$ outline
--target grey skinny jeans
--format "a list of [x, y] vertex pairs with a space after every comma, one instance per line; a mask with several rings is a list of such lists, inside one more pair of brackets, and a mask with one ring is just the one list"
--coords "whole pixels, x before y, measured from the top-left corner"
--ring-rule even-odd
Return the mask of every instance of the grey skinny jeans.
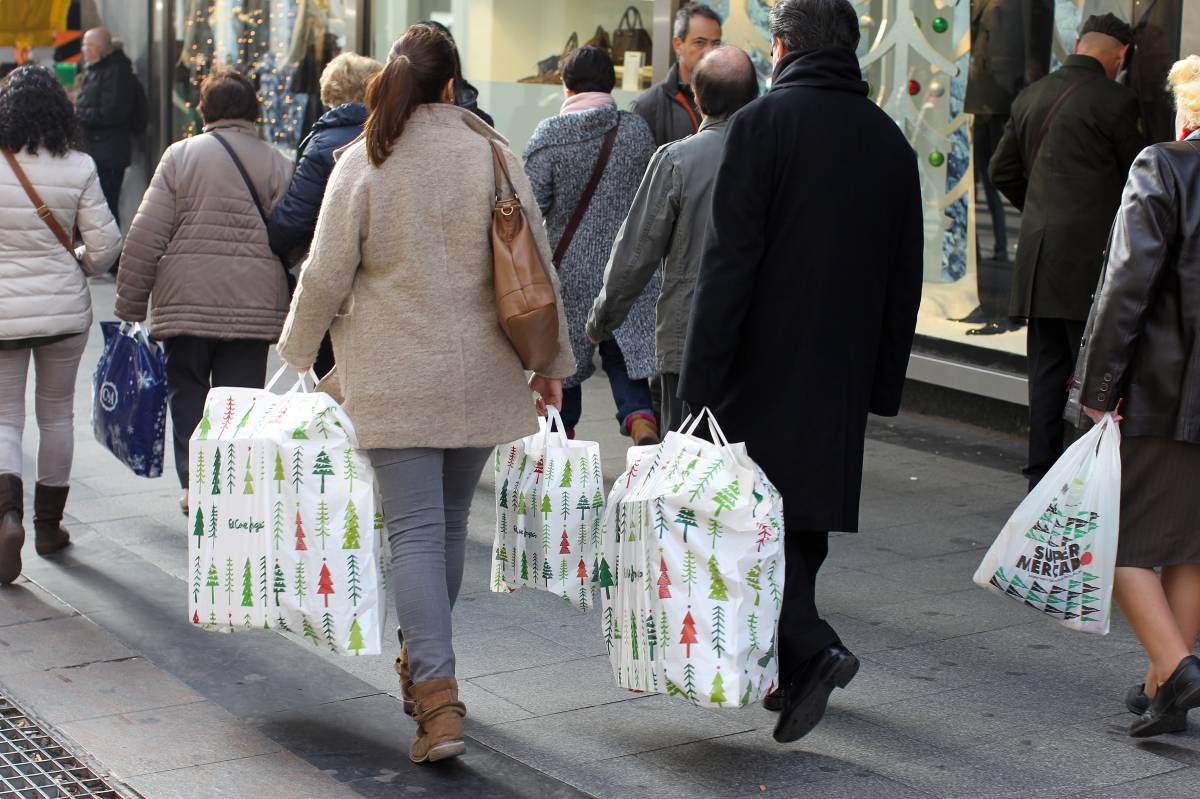
[[452, 449], [407, 448], [368, 450], [382, 501], [382, 509], [392, 555], [390, 582], [394, 588], [399, 626], [406, 641], [414, 683], [455, 675], [451, 614], [463, 577], [468, 517], [473, 494], [492, 449], [474, 448]]
[[37, 482], [56, 487], [69, 486], [75, 434], [73, 421], [76, 375], [88, 338], [88, 330], [59, 341], [30, 348], [0, 350], [0, 474], [23, 474], [22, 440], [25, 421], [27, 375], [31, 356], [35, 367], [35, 410], [39, 432], [36, 476]]

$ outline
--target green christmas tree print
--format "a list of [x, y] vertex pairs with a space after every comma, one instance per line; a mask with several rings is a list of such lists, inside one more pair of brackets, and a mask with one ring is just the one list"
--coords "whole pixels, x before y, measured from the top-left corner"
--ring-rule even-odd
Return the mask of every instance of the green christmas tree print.
[[710, 702], [717, 705], [718, 707], [722, 707], [728, 701], [724, 693], [724, 682], [718, 666], [713, 680], [710, 692]]
[[570, 461], [565, 462], [563, 474], [559, 486], [561, 488], [567, 488], [572, 486], [572, 466]]
[[589, 607], [589, 597], [590, 591], [585, 587], [581, 587], [579, 594], [579, 607], [581, 611], [587, 611]]
[[749, 569], [745, 577], [745, 584], [750, 588], [756, 592], [754, 605], [759, 606], [760, 602], [761, 582], [762, 562], [757, 560], [756, 564]]
[[316, 458], [312, 474], [321, 478], [320, 493], [325, 494], [325, 479], [335, 474], [329, 456], [322, 447]]
[[727, 588], [720, 571], [720, 567], [715, 555], [709, 558], [708, 564], [710, 579], [710, 592], [708, 598], [718, 601], [728, 601]]
[[354, 457], [354, 452], [350, 447], [346, 447], [343, 451], [343, 478], [348, 482], [348, 490], [353, 492], [353, 484], [357, 476], [357, 472]]
[[232, 605], [232, 593], [234, 589], [234, 567], [232, 558], [227, 558], [225, 573], [225, 578], [224, 585], [227, 595], [227, 604]]
[[303, 618], [302, 627], [304, 636], [312, 640], [314, 645], [319, 647], [321, 642], [320, 638], [313, 627], [309, 618], [305, 615]]
[[193, 534], [198, 540], [204, 537], [205, 533], [204, 522], [204, 518], [202, 508], [198, 505], [196, 509], [195, 520]]
[[211, 487], [210, 492], [213, 496], [222, 494], [221, 487], [221, 460], [222, 456], [219, 444], [214, 450]]
[[520, 565], [520, 579], [523, 581], [528, 581], [528, 574], [529, 574], [527, 554], [522, 550]]
[[362, 631], [355, 615], [350, 626], [348, 649], [353, 652], [357, 657], [365, 647]]
[[549, 515], [552, 510], [551, 500], [549, 495], [547, 492], [543, 497], [540, 509], [545, 519]]
[[276, 548], [281, 547], [284, 525], [283, 517], [284, 509], [284, 503], [281, 501], [276, 501], [273, 508], [273, 526], [274, 544]]
[[[723, 462], [719, 459], [712, 462], [709, 466], [702, 474], [701, 478], [694, 488], [690, 496], [690, 500], [694, 502], [700, 497], [714, 478], [722, 470]], [[690, 466], [685, 472], [685, 476], [692, 467]], [[695, 465], [695, 460], [691, 465]]]
[[218, 517], [217, 506], [214, 504], [210, 506], [210, 512], [208, 526], [208, 536], [210, 539], [216, 537], [216, 532]]
[[276, 449], [274, 461], [274, 466], [273, 479], [277, 484], [277, 491], [282, 493], [282, 482], [287, 479], [282, 459], [280, 452]]
[[327, 422], [327, 417], [331, 410], [330, 408], [326, 408], [317, 415], [315, 420], [317, 429], [324, 439], [328, 439], [330, 430], [329, 426]]
[[683, 537], [683, 541], [686, 545], [688, 532], [690, 528], [697, 527], [697, 522], [695, 512], [689, 508], [685, 507], [680, 509], [676, 517], [675, 522], [681, 525], [684, 531]]
[[757, 650], [761, 649], [758, 637], [758, 618], [756, 614], [752, 612], [747, 619], [747, 625], [750, 637], [750, 642], [752, 650]]
[[329, 525], [330, 517], [327, 503], [321, 500], [318, 504], [318, 509], [317, 524], [315, 534], [321, 541], [321, 549], [325, 550], [327, 540], [331, 533]]
[[202, 486], [206, 481], [205, 462], [204, 449], [198, 449], [196, 463], [194, 468], [195, 480], [197, 485]]
[[697, 702], [697, 697], [695, 683], [695, 666], [689, 662], [684, 666], [684, 693], [687, 698], [693, 702]]
[[517, 510], [518, 515], [523, 515], [527, 513], [527, 508], [526, 497], [524, 494], [520, 494], [518, 503]]
[[549, 557], [550, 553], [550, 527], [548, 522], [543, 524], [541, 541], [543, 557]]
[[713, 499], [716, 509], [713, 516], [718, 516], [722, 510], [731, 510], [736, 506], [740, 491], [739, 482], [735, 479], [733, 482], [716, 493]]
[[254, 486], [252, 472], [252, 456], [248, 453], [246, 464], [246, 469], [244, 477], [244, 495], [250, 495], [254, 494]]
[[745, 675], [745, 680], [746, 684], [744, 692], [740, 700], [740, 706], [744, 707], [750, 703], [752, 692], [752, 685], [747, 672]]
[[[558, 575], [559, 582], [565, 586], [568, 580], [569, 574], [569, 567], [566, 559], [560, 559], [559, 576]], [[570, 599], [564, 593], [564, 598]]]
[[503, 564], [497, 559], [492, 583], [492, 590], [495, 592], [504, 592], [505, 584], [503, 577]]
[[717, 519], [714, 518], [710, 520], [708, 527], [708, 534], [712, 540], [711, 544], [712, 548], [716, 548], [718, 539], [722, 537], [721, 526]]
[[307, 440], [309, 437], [306, 432], [307, 422], [303, 421], [295, 427], [291, 434], [291, 438], [294, 440]]
[[667, 613], [664, 609], [661, 613], [658, 625], [658, 632], [660, 647], [665, 655], [671, 639], [671, 635]]
[[302, 609], [307, 587], [307, 582], [303, 560], [296, 563], [293, 583], [298, 604]]
[[332, 652], [337, 652], [336, 638], [334, 624], [331, 614], [328, 611], [323, 614], [322, 625], [322, 629], [324, 634], [325, 640]]
[[569, 498], [569, 493], [564, 491], [561, 496], [560, 508], [560, 514], [565, 523], [571, 514], [572, 508]]
[[604, 507], [604, 498], [600, 490], [598, 488], [593, 495], [591, 505], [592, 510], [598, 511]]
[[236, 482], [235, 478], [236, 470], [234, 445], [232, 443], [228, 445], [226, 452], [226, 472], [228, 491], [229, 494], [233, 494], [235, 489]]
[[775, 578], [776, 566], [776, 561], [772, 560], [769, 564], [767, 571], [767, 577], [769, 590], [773, 600], [777, 608], [781, 607], [782, 596], [782, 592]]
[[266, 606], [268, 594], [268, 578], [267, 557], [264, 555], [259, 558], [258, 568], [259, 570], [259, 589], [258, 593], [263, 606]]
[[657, 632], [653, 612], [646, 616], [645, 622], [646, 638], [649, 651], [649, 659], [655, 660], [655, 650], [657, 643]]
[[725, 649], [725, 614], [724, 607], [720, 605], [714, 605], [712, 615], [712, 643], [715, 651], [718, 657], [722, 655]]
[[351, 553], [347, 558], [347, 595], [351, 601], [355, 607], [362, 596], [360, 568], [356, 554]]
[[532, 553], [532, 563], [530, 571], [532, 575], [532, 580], [535, 585], [540, 574], [540, 566], [539, 557], [536, 551]]
[[580, 511], [580, 521], [586, 520], [586, 516], [591, 507], [590, 503], [586, 496], [580, 495], [575, 507]]
[[357, 509], [352, 500], [347, 500], [347, 505], [344, 517], [344, 535], [342, 545], [342, 549], [353, 550], [360, 549], [359, 528], [359, 519]]
[[236, 437], [237, 433], [244, 429], [247, 424], [257, 402], [253, 400], [251, 406], [241, 418], [235, 429], [235, 433], [234, 436]]
[[554, 461], [549, 461], [546, 466], [545, 476], [547, 480], [547, 486], [551, 485], [555, 476], [555, 470]]
[[640, 660], [638, 631], [637, 624], [637, 618], [635, 613], [631, 610], [630, 617], [630, 632], [629, 636], [631, 656], [632, 660]]
[[662, 540], [664, 535], [669, 528], [667, 520], [662, 498], [656, 498], [655, 502], [654, 523], [654, 528], [660, 541]]
[[690, 550], [685, 551], [683, 571], [683, 579], [688, 588], [688, 596], [690, 597], [692, 593], [692, 586], [696, 584], [698, 578], [697, 575], [695, 554]]
[[553, 571], [549, 560], [545, 560], [543, 563], [543, 567], [542, 576], [544, 585], [548, 586], [548, 582], [553, 578]]
[[251, 562], [248, 557], [245, 562], [243, 573], [242, 594], [242, 600], [241, 605], [244, 607], [253, 607], [253, 580], [251, 568]]
[[509, 483], [508, 479], [505, 479], [502, 488], [497, 492], [498, 496], [498, 507], [507, 509], [509, 508], [508, 497], [508, 489]]
[[508, 561], [507, 550], [506, 546], [502, 543], [500, 548], [496, 555], [496, 559], [501, 563], [507, 563]]
[[323, 596], [324, 600], [324, 607], [329, 608], [329, 596], [335, 593], [332, 583], [332, 576], [327, 564], [323, 561], [319, 576], [318, 588], [317, 593]]
[[197, 429], [198, 433], [197, 440], [207, 440], [212, 428], [210, 417], [210, 407], [206, 404], [204, 408], [202, 418]]
[[280, 595], [286, 592], [287, 587], [283, 571], [278, 562], [274, 564], [272, 590], [274, 595], [274, 599], [276, 607], [280, 607]]
[[604, 608], [603, 617], [603, 629], [604, 637], [607, 649], [611, 653], [613, 645], [613, 611], [611, 606]]
[[298, 493], [302, 484], [304, 471], [302, 451], [300, 447], [296, 447], [293, 451], [292, 458], [292, 478], [291, 480], [294, 492]]

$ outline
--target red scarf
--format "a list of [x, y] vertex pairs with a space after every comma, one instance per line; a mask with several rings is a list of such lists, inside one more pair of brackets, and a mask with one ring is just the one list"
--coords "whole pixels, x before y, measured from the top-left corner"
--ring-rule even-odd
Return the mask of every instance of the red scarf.
[[1186, 127], [1184, 127], [1180, 139], [1182, 141], [1188, 139], [1195, 131]]

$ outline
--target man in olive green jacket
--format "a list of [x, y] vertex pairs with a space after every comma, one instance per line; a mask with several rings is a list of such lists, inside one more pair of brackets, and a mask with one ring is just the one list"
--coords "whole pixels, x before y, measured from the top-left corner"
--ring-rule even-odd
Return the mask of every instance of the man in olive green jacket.
[[1106, 242], [1131, 163], [1146, 143], [1139, 126], [1139, 104], [1133, 92], [1115, 81], [1133, 39], [1129, 26], [1111, 15], [1087, 19], [1075, 53], [1067, 58], [1062, 68], [1026, 88], [1014, 102], [1009, 123], [988, 169], [994, 185], [1023, 213], [1009, 316], [1029, 320], [1027, 344], [1030, 418], [1029, 460], [1025, 471], [1032, 489], [1063, 452], [1065, 395], [1101, 269]]
[[662, 394], [662, 412], [659, 420], [664, 432], [680, 424], [684, 411], [676, 392], [696, 275], [702, 252], [711, 204], [711, 192], [722, 157], [728, 120], [732, 114], [758, 96], [757, 78], [749, 57], [736, 47], [721, 46], [704, 57], [693, 74], [693, 88], [705, 119], [696, 134], [660, 148], [652, 159], [628, 215], [617, 236], [604, 274], [604, 285], [593, 306], [587, 325], [587, 336], [597, 342], [610, 336], [625, 320], [632, 305], [661, 266], [663, 277], [656, 315], [656, 366]]

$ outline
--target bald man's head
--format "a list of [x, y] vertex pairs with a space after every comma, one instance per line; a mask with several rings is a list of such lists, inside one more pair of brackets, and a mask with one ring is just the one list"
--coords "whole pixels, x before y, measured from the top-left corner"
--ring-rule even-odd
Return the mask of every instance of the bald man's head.
[[728, 117], [758, 96], [759, 87], [754, 67], [746, 53], [737, 47], [723, 45], [712, 50], [701, 60], [693, 72], [692, 84], [697, 103], [706, 117], [715, 118]]
[[1104, 33], [1094, 31], [1086, 33], [1078, 40], [1075, 51], [1077, 54], [1089, 56], [1098, 60], [1102, 64], [1109, 79], [1115, 80], [1123, 65], [1128, 51], [1129, 46], [1116, 38]]
[[112, 51], [112, 34], [105, 28], [99, 27], [88, 30], [83, 37], [81, 47], [81, 52], [84, 62], [88, 64], [95, 63]]

